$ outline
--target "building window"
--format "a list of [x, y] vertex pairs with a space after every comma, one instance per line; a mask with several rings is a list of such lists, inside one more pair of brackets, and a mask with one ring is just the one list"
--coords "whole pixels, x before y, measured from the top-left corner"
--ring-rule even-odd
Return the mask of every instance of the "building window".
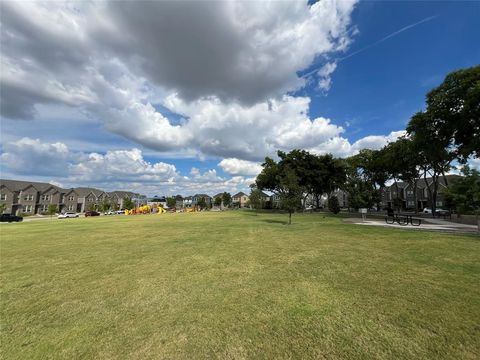
[[407, 195], [413, 195], [413, 191], [412, 190], [408, 190], [407, 193]]
[[69, 196], [68, 199], [70, 201], [74, 201], [74, 196]]
[[415, 202], [414, 204], [414, 201], [409, 201], [407, 202], [408, 206], [414, 206]]
[[4, 200], [3, 201], [7, 200], [7, 195], [5, 194], [0, 194], [0, 200]]
[[32, 212], [32, 207], [31, 205], [28, 205], [24, 206], [24, 212]]
[[32, 201], [33, 199], [33, 195], [26, 195], [24, 198], [25, 201]]
[[443, 206], [443, 202], [441, 201], [437, 201], [436, 204], [438, 206]]
[[46, 201], [50, 200], [50, 196], [48, 195], [42, 195], [41, 198], [41, 200], [45, 200]]
[[68, 207], [68, 211], [73, 211], [74, 209], [74, 205], [69, 205]]

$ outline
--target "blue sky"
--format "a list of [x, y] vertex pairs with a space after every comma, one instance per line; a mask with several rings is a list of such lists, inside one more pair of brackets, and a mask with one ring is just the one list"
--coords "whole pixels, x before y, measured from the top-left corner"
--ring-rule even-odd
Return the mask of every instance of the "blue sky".
[[[139, 190], [149, 194], [209, 192], [246, 190], [254, 177], [264, 156], [273, 156], [277, 149], [304, 148], [316, 153], [331, 152], [338, 156], [348, 156], [363, 148], [378, 148], [402, 134], [410, 115], [424, 108], [425, 93], [440, 83], [448, 72], [479, 64], [480, 3], [453, 1], [331, 1], [310, 4], [299, 2], [239, 2], [233, 7], [221, 2], [195, 3], [114, 2], [49, 4], [2, 2], [2, 71], [0, 75], [2, 91], [1, 166], [2, 177], [55, 182], [66, 186], [81, 185]], [[53, 163], [65, 171], [42, 171]], [[54, 17], [56, 26], [50, 27], [50, 17]], [[310, 73], [305, 82], [299, 75]]]
[[[480, 59], [480, 46], [476, 45], [480, 34], [480, 2], [416, 1], [366, 1], [359, 4], [353, 13], [352, 21], [360, 30], [347, 54], [353, 53], [406, 26], [435, 15], [434, 19], [407, 30], [369, 49], [341, 62], [332, 77], [333, 84], [327, 96], [316, 96], [311, 108], [312, 115], [318, 114], [342, 121], [347, 121], [351, 124], [346, 133], [349, 139], [354, 141], [364, 136], [375, 134], [384, 134], [394, 130], [403, 129], [413, 113], [424, 108], [425, 94], [432, 88], [440, 84], [446, 74], [454, 70], [477, 65]], [[306, 93], [316, 90], [309, 88]]]

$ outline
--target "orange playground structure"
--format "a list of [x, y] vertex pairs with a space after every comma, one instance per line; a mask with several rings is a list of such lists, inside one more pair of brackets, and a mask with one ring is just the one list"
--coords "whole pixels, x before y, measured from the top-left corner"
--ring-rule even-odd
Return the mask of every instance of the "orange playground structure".
[[125, 210], [125, 215], [149, 214], [153, 214], [157, 213], [160, 214], [167, 213], [165, 209], [159, 206], [156, 206], [145, 205], [129, 210]]
[[200, 211], [200, 209], [196, 207], [187, 208], [178, 210], [174, 208], [169, 209], [167, 210], [160, 206], [156, 205], [145, 205], [129, 210], [125, 210], [125, 215], [129, 215], [150, 214], [163, 214], [169, 212], [171, 213], [176, 212], [182, 212], [191, 213]]

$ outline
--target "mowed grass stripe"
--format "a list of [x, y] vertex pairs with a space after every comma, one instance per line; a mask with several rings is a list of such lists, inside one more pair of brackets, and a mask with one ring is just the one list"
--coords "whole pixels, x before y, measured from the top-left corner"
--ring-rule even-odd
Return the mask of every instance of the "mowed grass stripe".
[[341, 219], [317, 214], [295, 215], [291, 226], [284, 225], [287, 215], [244, 211], [231, 212], [107, 217], [1, 225], [2, 307], [2, 352], [4, 358], [266, 358], [336, 358], [340, 359], [443, 358], [478, 358], [480, 349], [480, 242], [478, 237], [359, 226], [341, 223]]

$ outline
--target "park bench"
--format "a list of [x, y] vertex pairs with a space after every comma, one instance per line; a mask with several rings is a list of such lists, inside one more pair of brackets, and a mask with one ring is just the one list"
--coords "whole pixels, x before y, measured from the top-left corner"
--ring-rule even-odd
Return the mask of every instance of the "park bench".
[[422, 221], [422, 219], [409, 214], [393, 214], [389, 213], [385, 218], [385, 223], [390, 224], [398, 223], [399, 225], [406, 226], [409, 224], [413, 226], [420, 226]]
[[453, 218], [452, 217], [450, 212], [445, 212], [447, 213], [436, 213], [436, 216], [439, 218], [443, 218], [445, 220], [448, 218], [449, 219]]

